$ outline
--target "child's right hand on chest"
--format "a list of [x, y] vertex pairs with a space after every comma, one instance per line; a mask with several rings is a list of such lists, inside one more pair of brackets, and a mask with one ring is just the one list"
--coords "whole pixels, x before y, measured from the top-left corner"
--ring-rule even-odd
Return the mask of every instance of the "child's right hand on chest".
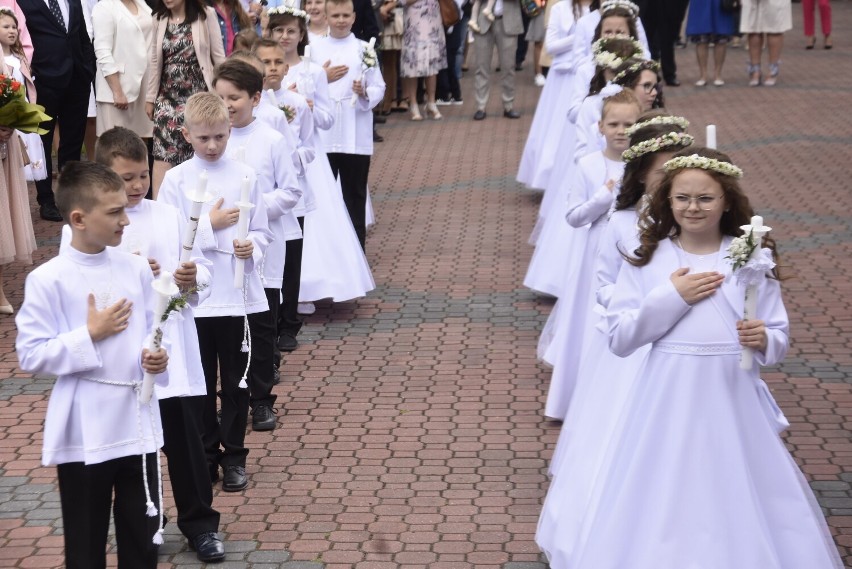
[[673, 273], [670, 278], [677, 291], [687, 304], [692, 305], [712, 295], [722, 283], [725, 277], [721, 274], [717, 272], [708, 272], [689, 274], [689, 268], [684, 267], [677, 270]]
[[211, 225], [214, 230], [220, 230], [235, 225], [239, 218], [239, 208], [233, 208], [221, 209], [225, 198], [219, 198], [210, 210], [209, 214]]
[[114, 304], [102, 310], [97, 309], [94, 295], [90, 293], [88, 297], [88, 311], [87, 326], [90, 336], [95, 343], [108, 337], [119, 333], [127, 329], [132, 311], [132, 302], [123, 298]]

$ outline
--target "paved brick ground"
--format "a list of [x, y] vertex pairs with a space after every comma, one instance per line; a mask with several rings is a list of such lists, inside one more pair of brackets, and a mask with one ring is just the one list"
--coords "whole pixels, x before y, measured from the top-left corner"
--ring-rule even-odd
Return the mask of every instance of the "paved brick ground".
[[[378, 146], [371, 182], [378, 220], [367, 241], [378, 289], [365, 300], [321, 307], [305, 328], [300, 349], [287, 358], [278, 394], [283, 406], [275, 433], [249, 433], [251, 486], [244, 494], [217, 494], [215, 504], [223, 513], [229, 568], [336, 569], [544, 569], [532, 537], [546, 486], [545, 468], [559, 429], [541, 417], [549, 374], [535, 362], [536, 336], [552, 304], [520, 287], [531, 251], [525, 243], [538, 207], [538, 197], [517, 187], [513, 178], [538, 93], [527, 70], [521, 74], [517, 108], [525, 114], [520, 122], [499, 118], [499, 99], [493, 95], [488, 121], [473, 123], [469, 80], [467, 106], [448, 108], [444, 122], [413, 124], [396, 115], [381, 131], [388, 141]], [[745, 184], [798, 278], [783, 285], [793, 325], [793, 345], [788, 361], [764, 374], [793, 425], [785, 439], [815, 490], [848, 565], [852, 566], [852, 246], [849, 169], [852, 152], [849, 61], [852, 2], [834, 2], [836, 49], [805, 52], [799, 32], [789, 34], [780, 85], [773, 89], [745, 87], [745, 52], [729, 51], [724, 89], [685, 86], [669, 93], [669, 108], [689, 116], [699, 137], [707, 121], [718, 124], [720, 146], [746, 168]], [[0, 318], [0, 567], [57, 567], [61, 565], [61, 524], [53, 470], [40, 467], [41, 426], [51, 380], [29, 376], [16, 367], [12, 318]], [[161, 568], [199, 566], [171, 524], [163, 550]], [[58, 225], [38, 222], [39, 262], [55, 254]], [[14, 265], [7, 270], [12, 302], [18, 306], [25, 267]], [[694, 82], [695, 68], [691, 51], [678, 51], [684, 85]]]

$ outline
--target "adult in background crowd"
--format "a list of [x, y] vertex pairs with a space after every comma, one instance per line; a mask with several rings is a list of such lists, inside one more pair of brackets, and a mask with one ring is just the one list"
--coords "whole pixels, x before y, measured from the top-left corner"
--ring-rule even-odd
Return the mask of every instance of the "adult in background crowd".
[[[749, 86], [754, 87], [761, 85], [774, 86], [780, 73], [781, 52], [783, 47], [784, 33], [792, 28], [792, 11], [791, 0], [742, 0], [740, 32], [748, 35], [749, 63], [748, 67], [749, 79]], [[761, 67], [761, 59], [764, 42], [767, 46], [769, 67], [768, 74], [764, 79]]]
[[417, 100], [417, 80], [421, 77], [425, 78], [426, 104], [426, 115], [435, 120], [443, 118], [436, 105], [437, 73], [447, 67], [447, 54], [440, 9], [438, 0], [403, 0], [405, 6], [403, 40], [401, 64], [401, 75], [403, 79], [403, 98], [407, 98], [410, 102], [411, 121], [421, 121], [422, 118]]
[[455, 0], [460, 8], [462, 16], [461, 20], [453, 26], [445, 30], [445, 39], [447, 51], [447, 67], [439, 71], [437, 79], [437, 102], [438, 106], [454, 104], [459, 105], [464, 104], [460, 85], [462, 56], [464, 49], [464, 43], [467, 37], [469, 20], [471, 15], [472, 2], [468, 0]]
[[247, 29], [253, 29], [252, 19], [238, 0], [208, 0], [208, 5], [215, 10], [223, 41], [223, 46], [227, 57], [233, 50], [234, 40], [235, 36], [242, 30]]
[[153, 33], [153, 21], [150, 7], [141, 0], [101, 0], [93, 7], [92, 18], [94, 33], [94, 50], [97, 61], [97, 71], [95, 87], [97, 103], [97, 136], [116, 126], [128, 128], [144, 139], [151, 139], [153, 124], [145, 112], [145, 95], [148, 84], [148, 49]]
[[513, 108], [515, 95], [515, 74], [514, 59], [519, 34], [523, 33], [523, 25], [519, 0], [496, 0], [493, 12], [495, 18], [493, 22], [480, 12], [477, 22], [480, 28], [474, 43], [476, 70], [474, 80], [474, 86], [477, 109], [474, 115], [474, 120], [483, 120], [487, 117], [485, 109], [489, 98], [491, 61], [496, 47], [501, 71], [501, 83], [503, 110], [503, 117], [517, 119], [521, 115]]
[[93, 47], [85, 27], [80, 0], [18, 0], [18, 4], [25, 16], [33, 47], [32, 71], [38, 92], [38, 104], [42, 105], [52, 120], [41, 125], [48, 132], [41, 137], [45, 152], [45, 165], [48, 175], [46, 179], [35, 182], [40, 215], [43, 219], [51, 221], [63, 221], [56, 206], [52, 186], [52, 158], [51, 151], [57, 120], [62, 122], [62, 133], [57, 154], [59, 170], [69, 161], [80, 160], [86, 127], [90, 88], [95, 75], [95, 59]]
[[709, 44], [713, 44], [713, 57], [714, 61], [713, 80], [713, 85], [718, 86], [724, 85], [722, 71], [725, 60], [728, 43], [735, 32], [734, 21], [734, 14], [723, 10], [721, 4], [721, 0], [704, 0], [700, 2], [693, 2], [689, 11], [686, 30], [687, 38], [695, 44], [700, 76], [695, 85], [703, 88], [708, 82]]
[[819, 10], [821, 26], [824, 37], [824, 50], [832, 49], [833, 45], [831, 37], [832, 24], [830, 0], [802, 0], [804, 33], [808, 41], [805, 48], [809, 50], [814, 49], [816, 43], [814, 10], [817, 5]]
[[169, 7], [163, 1], [153, 10], [155, 25], [149, 53], [150, 60], [149, 77], [146, 99], [146, 113], [154, 121], [153, 138], [153, 195], [155, 200], [164, 176], [168, 170], [192, 157], [193, 149], [181, 133], [184, 106], [188, 97], [197, 92], [211, 90], [214, 67], [225, 60], [224, 47], [215, 11], [200, 0], [172, 0]]
[[[683, 17], [689, 0], [638, 0], [637, 4], [640, 8], [639, 12], [648, 41], [652, 59], [659, 61], [661, 65], [661, 70], [665, 83], [670, 86], [679, 86], [680, 82], [677, 76], [677, 68], [675, 54], [675, 45], [679, 36]], [[718, 11], [721, 0], [701, 0], [691, 3], [690, 8], [690, 20], [696, 11], [702, 14], [702, 21], [707, 20], [704, 16], [710, 10]], [[705, 68], [706, 66], [706, 44], [705, 46]], [[713, 20], [708, 22], [712, 26]]]

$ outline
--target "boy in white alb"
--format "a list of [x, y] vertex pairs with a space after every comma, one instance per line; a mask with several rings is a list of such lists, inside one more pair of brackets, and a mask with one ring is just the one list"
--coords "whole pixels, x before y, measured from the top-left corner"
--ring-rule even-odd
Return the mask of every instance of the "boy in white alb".
[[230, 113], [231, 132], [226, 153], [227, 158], [242, 160], [255, 170], [266, 207], [269, 227], [274, 237], [257, 269], [263, 283], [269, 310], [249, 317], [254, 355], [251, 364], [249, 384], [253, 429], [259, 431], [275, 429], [274, 405], [276, 397], [272, 392], [277, 364], [272, 357], [276, 340], [279, 302], [285, 271], [285, 247], [288, 240], [302, 238], [302, 232], [293, 210], [302, 195], [297, 179], [297, 173], [290, 157], [295, 150], [278, 131], [253, 116], [253, 110], [259, 103], [263, 86], [263, 75], [254, 67], [244, 61], [228, 60], [216, 68], [213, 83], [216, 93], [223, 99]]
[[187, 221], [176, 208], [165, 203], [144, 199], [150, 188], [147, 149], [142, 139], [133, 131], [122, 127], [115, 127], [102, 133], [96, 145], [95, 160], [116, 172], [124, 181], [128, 204], [126, 211], [131, 223], [126, 229], [120, 249], [147, 258], [156, 278], [162, 270], [171, 271], [187, 302], [179, 317], [170, 317], [163, 326], [164, 340], [169, 346], [170, 362], [166, 374], [169, 384], [156, 387], [163, 429], [163, 450], [167, 456], [170, 482], [177, 511], [177, 525], [202, 563], [224, 560], [224, 545], [218, 535], [220, 515], [212, 506], [213, 494], [206, 467], [206, 457], [202, 440], [201, 417], [206, 389], [192, 309], [210, 295], [210, 262], [205, 259], [196, 243], [189, 262], [180, 263], [183, 239]]
[[127, 199], [121, 178], [100, 163], [69, 162], [58, 179], [56, 204], [72, 231], [71, 245], [50, 261], [35, 269], [26, 279], [24, 303], [16, 319], [17, 330], [16, 349], [21, 368], [29, 372], [58, 375], [50, 397], [45, 421], [42, 462], [45, 466], [56, 465], [64, 527], [65, 565], [70, 568], [105, 567], [110, 513], [114, 507], [119, 567], [157, 567], [157, 543], [162, 543], [161, 516], [163, 507], [159, 498], [157, 452], [163, 442], [156, 396], [144, 404], [137, 399], [144, 372], [160, 374], [167, 368], [168, 356], [162, 349], [152, 353], [142, 349], [153, 326], [153, 275], [145, 259], [114, 249], [121, 241], [124, 227], [129, 224], [125, 209]]
[[[157, 199], [176, 206], [188, 220], [192, 203], [191, 198], [203, 174], [208, 178], [207, 191], [213, 195], [213, 203], [207, 201], [203, 206], [196, 239], [203, 254], [212, 263], [213, 275], [209, 296], [195, 311], [199, 343], [207, 390], [203, 415], [203, 436], [211, 481], [219, 480], [219, 465], [224, 469], [223, 490], [233, 492], [246, 488], [248, 481], [245, 471], [247, 449], [244, 444], [249, 405], [249, 389], [240, 386], [245, 374], [250, 350], [246, 315], [268, 311], [268, 306], [259, 275], [255, 272], [272, 237], [268, 227], [265, 204], [252, 167], [224, 157], [230, 130], [228, 111], [221, 99], [213, 93], [197, 93], [189, 98], [185, 110], [183, 134], [195, 150], [193, 158], [167, 171]], [[249, 201], [254, 205], [249, 212], [247, 240], [241, 241], [236, 237], [240, 210], [234, 204], [240, 201], [243, 184], [248, 184]], [[238, 259], [244, 260], [244, 289], [234, 287], [235, 267]], [[219, 375], [221, 379], [221, 420], [217, 420], [217, 388]], [[263, 354], [250, 353], [253, 360]]]
[[354, 37], [351, 30], [356, 18], [352, 0], [327, 0], [326, 13], [329, 24], [329, 37], [319, 39], [313, 47], [313, 57], [319, 61], [330, 61], [332, 66], [343, 65], [348, 66], [348, 72], [344, 77], [328, 85], [335, 121], [333, 129], [320, 132], [320, 137], [333, 171], [340, 181], [346, 206], [361, 246], [365, 249], [367, 184], [371, 157], [373, 150], [373, 120], [372, 109], [384, 98], [385, 86], [372, 46]]
[[[288, 124], [300, 141], [299, 153], [304, 170], [315, 160], [315, 125], [313, 113], [305, 97], [282, 85], [290, 67], [285, 63], [285, 53], [278, 41], [267, 38], [261, 38], [254, 44], [253, 53], [262, 66], [264, 78], [264, 95], [260, 106], [268, 105], [278, 110], [280, 105], [288, 106], [295, 111], [293, 118]], [[291, 351], [297, 347], [296, 337], [302, 324], [298, 311], [302, 270], [303, 239], [287, 241], [282, 299], [277, 322], [278, 343], [276, 343], [275, 358], [280, 361], [281, 351]], [[315, 198], [304, 171], [298, 180], [303, 192], [302, 198], [296, 206], [294, 212], [303, 231], [306, 214], [316, 209]], [[271, 98], [268, 91], [272, 91]]]

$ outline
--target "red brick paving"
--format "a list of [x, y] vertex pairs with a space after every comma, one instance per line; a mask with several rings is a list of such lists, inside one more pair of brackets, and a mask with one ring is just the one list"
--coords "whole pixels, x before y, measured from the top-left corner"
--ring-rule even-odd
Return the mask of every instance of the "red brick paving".
[[[493, 90], [487, 121], [472, 123], [472, 91], [466, 78], [467, 105], [443, 108], [445, 121], [414, 124], [395, 114], [381, 130], [387, 141], [377, 146], [371, 185], [379, 223], [369, 232], [368, 252], [379, 289], [364, 300], [320, 307], [302, 332], [302, 346], [285, 360], [278, 394], [282, 407], [276, 432], [248, 434], [250, 487], [244, 494], [216, 494], [232, 566], [331, 569], [527, 569], [543, 566], [532, 537], [547, 484], [545, 468], [559, 429], [541, 417], [549, 374], [535, 360], [536, 337], [551, 304], [520, 287], [531, 251], [525, 242], [536, 216], [538, 197], [515, 186], [513, 178], [537, 97], [529, 69], [519, 75], [518, 122], [499, 117], [499, 91]], [[785, 440], [818, 495], [847, 566], [852, 566], [852, 254], [849, 165], [852, 154], [852, 119], [847, 111], [852, 80], [848, 72], [852, 3], [833, 2], [836, 49], [806, 51], [799, 31], [789, 33], [780, 82], [776, 88], [746, 88], [744, 50], [729, 49], [725, 88], [694, 89], [695, 67], [691, 50], [678, 51], [683, 87], [667, 92], [669, 109], [688, 116], [700, 141], [705, 123], [717, 123], [720, 143], [746, 170], [745, 184], [759, 211], [763, 213], [797, 278], [784, 284], [794, 341], [787, 362], [764, 373], [792, 425]], [[60, 567], [62, 542], [53, 470], [39, 467], [42, 422], [50, 381], [33, 379], [16, 367], [13, 319], [0, 316], [0, 564], [4, 567]], [[161, 568], [196, 565], [171, 524], [161, 559]], [[38, 263], [54, 255], [59, 225], [37, 221]], [[7, 266], [7, 289], [14, 305], [20, 305], [24, 266]]]

